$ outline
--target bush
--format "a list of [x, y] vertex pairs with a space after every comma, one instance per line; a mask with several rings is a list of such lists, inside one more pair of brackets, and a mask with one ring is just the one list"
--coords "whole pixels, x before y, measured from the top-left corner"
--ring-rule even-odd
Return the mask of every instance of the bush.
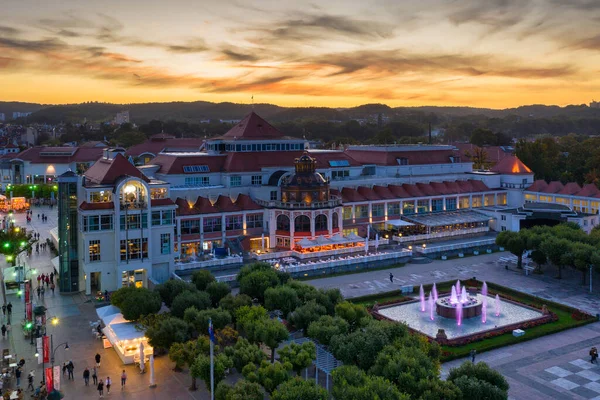
[[221, 308], [228, 311], [235, 317], [237, 311], [240, 307], [252, 305], [252, 299], [248, 296], [243, 294], [239, 294], [235, 296], [231, 294], [228, 294], [220, 300], [219, 304]]
[[192, 282], [198, 290], [203, 291], [207, 288], [209, 284], [216, 281], [215, 277], [207, 270], [200, 270], [193, 273], [192, 278]]
[[188, 282], [173, 279], [166, 282], [162, 284], [156, 286], [155, 290], [159, 293], [162, 300], [166, 305], [167, 307], [171, 307], [173, 301], [176, 296], [185, 291], [195, 291], [196, 287], [192, 284]]
[[507, 393], [485, 381], [482, 381], [476, 378], [463, 375], [452, 381], [461, 391], [464, 399], [483, 400], [504, 400], [508, 399]]
[[336, 335], [345, 334], [349, 332], [349, 325], [347, 321], [339, 317], [332, 317], [328, 315], [321, 316], [317, 321], [311, 322], [307, 331], [307, 335], [311, 338], [326, 346], [330, 344], [331, 338]]
[[316, 301], [312, 300], [304, 305], [299, 307], [294, 311], [290, 314], [289, 319], [292, 324], [298, 329], [307, 329], [309, 325], [313, 322], [317, 320], [323, 315], [327, 313], [326, 307], [316, 303]]
[[231, 292], [231, 288], [228, 283], [222, 282], [212, 282], [206, 287], [206, 291], [209, 295], [211, 299], [213, 307], [217, 307], [220, 301]]
[[477, 378], [478, 380], [486, 382], [496, 387], [505, 392], [509, 390], [509, 385], [503, 375], [489, 367], [486, 363], [482, 362], [475, 364], [469, 362], [465, 362], [460, 367], [451, 369], [447, 378], [449, 381], [453, 381], [462, 376], [466, 376], [472, 378]]
[[280, 284], [280, 280], [275, 271], [271, 270], [261, 270], [252, 272], [244, 276], [240, 281], [240, 293], [258, 299], [262, 304], [264, 301], [265, 291]]
[[188, 326], [184, 321], [178, 318], [170, 317], [159, 321], [155, 326], [152, 326], [147, 329], [145, 334], [148, 339], [149, 343], [152, 347], [166, 349], [170, 348], [173, 343], [181, 343], [185, 342], [189, 339]]
[[171, 311], [173, 315], [179, 318], [183, 318], [184, 316], [185, 310], [191, 307], [194, 307], [199, 310], [203, 310], [211, 307], [211, 303], [210, 296], [206, 292], [202, 292], [194, 291], [196, 292], [185, 291], [176, 296], [171, 307]]
[[120, 303], [120, 310], [126, 320], [135, 321], [146, 315], [157, 313], [161, 307], [161, 301], [160, 296], [158, 293], [145, 288], [135, 288], [135, 290], [127, 292], [127, 296]]
[[329, 396], [327, 390], [311, 381], [306, 381], [299, 378], [295, 378], [283, 383], [276, 389], [271, 398], [273, 400], [296, 400], [300, 399], [305, 400], [328, 400]]
[[231, 323], [232, 318], [229, 312], [221, 309], [214, 309], [198, 310], [194, 307], [191, 307], [185, 310], [183, 319], [195, 329], [199, 334], [206, 335], [208, 334], [208, 330], [209, 320], [212, 320], [214, 330], [222, 329]]

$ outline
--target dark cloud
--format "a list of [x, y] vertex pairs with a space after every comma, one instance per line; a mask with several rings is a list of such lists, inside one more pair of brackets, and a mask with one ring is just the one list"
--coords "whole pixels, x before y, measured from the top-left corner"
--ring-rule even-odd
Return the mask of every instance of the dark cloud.
[[65, 42], [54, 38], [37, 40], [30, 40], [11, 38], [4, 38], [0, 37], [0, 48], [7, 48], [14, 49], [22, 51], [35, 52], [44, 52], [58, 50], [64, 48], [68, 46]]
[[600, 34], [598, 35], [580, 39], [568, 39], [567, 47], [575, 49], [581, 49], [592, 50], [596, 51], [600, 50]]
[[71, 38], [81, 37], [83, 35], [75, 31], [66, 29], [61, 29], [56, 32], [56, 35], [64, 37]]
[[13, 27], [5, 26], [0, 25], [0, 35], [7, 36], [15, 36], [21, 33], [21, 30], [18, 29]]
[[448, 20], [454, 24], [459, 25], [470, 23], [474, 23], [486, 26], [494, 31], [500, 30], [512, 27], [523, 21], [527, 16], [530, 7], [526, 1], [512, 0], [486, 0], [482, 1], [467, 1], [464, 6], [449, 12], [448, 16]]
[[230, 48], [222, 49], [221, 52], [225, 58], [233, 61], [244, 62], [253, 62], [258, 61], [262, 58], [255, 53], [243, 52], [241, 50]]
[[197, 53], [206, 51], [209, 49], [206, 43], [203, 39], [196, 39], [192, 40], [188, 40], [182, 44], [176, 44], [166, 45], [162, 47], [169, 52], [178, 53]]

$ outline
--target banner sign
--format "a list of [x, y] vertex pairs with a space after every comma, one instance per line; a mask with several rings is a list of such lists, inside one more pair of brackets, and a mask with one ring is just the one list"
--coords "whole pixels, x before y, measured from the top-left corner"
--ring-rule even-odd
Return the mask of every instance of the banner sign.
[[25, 304], [28, 304], [30, 301], [30, 287], [31, 281], [26, 281], [25, 284]]
[[46, 389], [48, 393], [52, 392], [53, 386], [53, 372], [52, 367], [47, 367], [45, 370], [45, 377], [46, 385]]
[[38, 355], [38, 364], [41, 364], [43, 361], [43, 349], [42, 338], [40, 337], [36, 339], [36, 351]]
[[46, 336], [43, 336], [43, 362], [45, 363], [49, 363], [50, 361], [50, 337]]
[[30, 302], [26, 304], [26, 319], [29, 321], [33, 320], [32, 319], [32, 303]]
[[53, 385], [56, 390], [60, 390], [60, 384], [61, 370], [61, 366], [56, 366], [54, 367], [53, 376]]

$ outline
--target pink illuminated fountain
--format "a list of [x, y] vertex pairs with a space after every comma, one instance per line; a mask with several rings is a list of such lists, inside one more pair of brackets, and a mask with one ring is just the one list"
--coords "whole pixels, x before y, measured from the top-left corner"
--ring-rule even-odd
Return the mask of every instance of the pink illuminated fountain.
[[433, 290], [432, 288], [433, 294], [433, 299], [435, 303], [438, 299], [438, 294], [435, 282], [433, 285]]
[[455, 286], [452, 286], [451, 293], [450, 302], [451, 304], [455, 304], [459, 302], [458, 300], [456, 288]]
[[498, 294], [497, 294], [495, 298], [495, 316], [500, 316], [501, 311], [501, 307], [500, 298]]
[[421, 312], [425, 312], [426, 311], [425, 296], [423, 285], [420, 285], [420, 298]]
[[482, 312], [482, 299], [477, 296], [470, 296], [467, 292], [466, 286], [462, 286], [458, 280], [456, 284], [451, 286], [451, 292], [450, 296], [440, 298], [435, 302], [437, 315], [446, 318], [450, 318], [454, 319], [461, 324], [464, 319], [467, 319], [480, 316]]
[[464, 286], [463, 285], [462, 289], [460, 301], [462, 303], [466, 303], [468, 300], [467, 292], [466, 291], [466, 287]]
[[434, 306], [434, 300], [432, 296], [432, 295], [431, 291], [428, 298], [429, 310], [430, 316], [430, 320], [434, 320], [435, 307]]
[[482, 299], [482, 315], [481, 313], [482, 319], [482, 323], [484, 323], [485, 325], [487, 318], [487, 296], [483, 296]]
[[460, 302], [458, 302], [456, 306], [456, 315], [457, 325], [460, 326], [462, 325], [462, 303]]
[[481, 293], [483, 297], [487, 296], [488, 292], [487, 283], [484, 281], [482, 285]]
[[461, 281], [457, 280], [456, 285], [455, 284], [457, 294], [460, 294], [461, 292], [461, 287], [460, 282]]

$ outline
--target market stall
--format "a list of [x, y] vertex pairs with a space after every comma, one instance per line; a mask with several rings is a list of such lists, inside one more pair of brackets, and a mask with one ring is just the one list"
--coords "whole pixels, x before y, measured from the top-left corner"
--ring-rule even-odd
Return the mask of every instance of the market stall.
[[107, 344], [105, 347], [113, 347], [124, 364], [130, 364], [134, 363], [134, 358], [139, 355], [140, 344], [143, 343], [144, 353], [147, 356], [153, 354], [153, 349], [148, 343], [143, 331], [137, 329], [135, 323], [125, 320], [117, 307], [111, 305], [104, 307], [98, 308], [97, 313], [103, 323], [104, 327], [102, 331], [106, 338]]

